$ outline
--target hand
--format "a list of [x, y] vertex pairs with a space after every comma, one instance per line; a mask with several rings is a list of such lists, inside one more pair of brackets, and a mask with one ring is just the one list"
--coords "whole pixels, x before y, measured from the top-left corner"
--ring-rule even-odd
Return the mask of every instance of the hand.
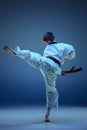
[[7, 46], [4, 46], [3, 49], [7, 52], [12, 55], [17, 56], [17, 54], [14, 50]]

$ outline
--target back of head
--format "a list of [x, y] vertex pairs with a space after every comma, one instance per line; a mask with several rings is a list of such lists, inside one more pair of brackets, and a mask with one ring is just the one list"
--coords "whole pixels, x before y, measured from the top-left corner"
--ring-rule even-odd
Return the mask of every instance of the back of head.
[[52, 43], [55, 39], [55, 37], [53, 33], [51, 32], [46, 32], [43, 36], [42, 40], [46, 42], [51, 41]]

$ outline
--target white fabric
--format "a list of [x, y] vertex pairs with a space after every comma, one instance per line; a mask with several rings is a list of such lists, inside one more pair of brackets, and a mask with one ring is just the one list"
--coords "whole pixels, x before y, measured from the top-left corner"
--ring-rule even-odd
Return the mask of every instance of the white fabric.
[[75, 57], [75, 51], [73, 47], [70, 45], [61, 43], [59, 44], [55, 44], [47, 45], [47, 47], [45, 48], [43, 56], [40, 55], [40, 54], [33, 52], [32, 52], [29, 50], [21, 50], [20, 47], [17, 46], [15, 50], [18, 56], [19, 57], [24, 60], [29, 64], [34, 67], [40, 70], [44, 78], [46, 86], [46, 95], [47, 103], [47, 107], [57, 107], [58, 105], [58, 93], [56, 88], [56, 84], [55, 81], [56, 83], [57, 74], [60, 74], [61, 76], [61, 71], [62, 71], [61, 67], [56, 63], [50, 59], [45, 57], [48, 56], [52, 56], [54, 57], [63, 63], [66, 57], [69, 57], [67, 58], [71, 59]]
[[44, 51], [43, 55], [44, 57], [49, 56], [51, 56], [55, 58], [61, 62], [61, 64], [63, 64], [66, 58], [70, 59], [70, 60], [74, 58], [75, 58], [75, 50], [73, 46], [69, 44], [63, 43], [57, 43], [55, 44], [51, 44], [47, 45], [47, 46]]

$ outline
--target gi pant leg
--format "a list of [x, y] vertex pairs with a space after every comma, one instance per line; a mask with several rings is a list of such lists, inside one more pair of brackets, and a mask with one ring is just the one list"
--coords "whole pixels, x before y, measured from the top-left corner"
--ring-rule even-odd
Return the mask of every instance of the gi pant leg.
[[46, 104], [47, 108], [57, 108], [58, 106], [58, 93], [56, 87], [56, 75], [57, 77], [55, 70], [54, 71], [50, 71], [53, 69], [49, 68], [50, 69], [45, 72], [43, 72], [43, 74], [46, 86]]
[[61, 73], [61, 69], [58, 64], [55, 63], [55, 62], [48, 58], [43, 57], [39, 54], [34, 52], [32, 52], [29, 50], [22, 50], [18, 47], [17, 46], [17, 50], [16, 50], [19, 57], [27, 62], [32, 66], [38, 69], [40, 69], [40, 70], [42, 73], [43, 74], [46, 85], [46, 95], [47, 103], [47, 107], [51, 108], [52, 107], [57, 107], [58, 105], [58, 94], [55, 84], [57, 74], [60, 74]]

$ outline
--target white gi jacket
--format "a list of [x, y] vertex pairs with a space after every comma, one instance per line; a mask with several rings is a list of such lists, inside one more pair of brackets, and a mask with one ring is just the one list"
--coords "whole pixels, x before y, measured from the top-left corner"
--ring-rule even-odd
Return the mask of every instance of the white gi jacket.
[[73, 46], [69, 44], [61, 43], [54, 43], [56, 44], [51, 44], [47, 45], [47, 46], [44, 51], [44, 54], [42, 55], [47, 56], [52, 56], [53, 57], [61, 62], [62, 65], [67, 57], [69, 60], [75, 58], [75, 50]]
[[61, 67], [56, 63], [50, 59], [45, 57], [50, 56], [51, 56], [55, 58], [61, 62], [61, 64], [63, 64], [65, 60], [65, 58], [72, 59], [75, 57], [75, 50], [72, 45], [67, 44], [63, 43], [55, 43], [47, 45], [44, 51], [43, 56], [40, 55], [40, 54], [33, 52], [32, 52], [29, 50], [21, 50], [20, 47], [16, 47], [16, 50], [15, 50], [18, 55], [18, 57], [19, 57], [27, 62], [32, 66], [39, 69], [42, 73], [46, 84], [46, 99], [47, 107], [57, 107], [58, 105], [58, 93], [56, 87], [56, 82], [55, 84], [56, 80], [57, 74], [60, 74], [61, 76], [61, 71], [62, 71]]

